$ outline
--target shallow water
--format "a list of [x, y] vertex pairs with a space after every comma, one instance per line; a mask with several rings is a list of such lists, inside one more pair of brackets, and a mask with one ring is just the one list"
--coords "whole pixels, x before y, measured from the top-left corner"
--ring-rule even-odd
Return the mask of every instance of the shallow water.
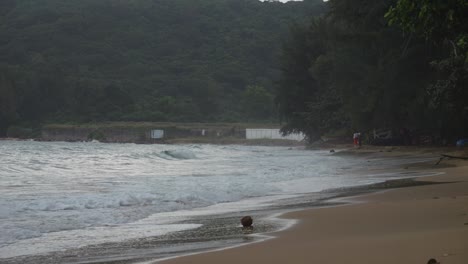
[[[238, 215], [246, 211], [254, 212], [269, 208], [270, 212], [287, 201], [297, 202], [308, 194], [328, 189], [369, 184], [390, 179], [414, 177], [411, 173], [375, 173], [374, 168], [392, 167], [401, 160], [355, 158], [330, 155], [327, 151], [309, 151], [297, 148], [278, 147], [192, 145], [154, 145], [12, 141], [0, 141], [0, 262], [11, 263], [71, 263], [98, 262], [127, 259], [147, 254], [148, 258], [167, 255], [170, 251], [183, 252], [189, 248], [197, 248], [197, 243], [205, 240], [216, 241], [217, 236], [226, 243], [238, 243], [244, 240], [236, 223]], [[282, 224], [259, 220], [257, 233], [277, 228]], [[212, 222], [207, 229], [207, 220], [213, 220], [224, 228], [227, 223], [234, 228], [214, 229]], [[175, 235], [180, 242], [164, 247]], [[266, 217], [265, 212], [259, 216]]]

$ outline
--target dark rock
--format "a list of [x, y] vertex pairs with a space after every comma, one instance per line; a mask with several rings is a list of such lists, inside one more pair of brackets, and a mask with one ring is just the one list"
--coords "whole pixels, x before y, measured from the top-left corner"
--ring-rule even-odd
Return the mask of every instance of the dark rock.
[[253, 222], [253, 221], [252, 217], [248, 216], [246, 216], [241, 219], [241, 223], [244, 227], [248, 227], [252, 226]]
[[335, 153], [335, 151], [336, 150], [332, 149], [331, 148], [330, 153]]

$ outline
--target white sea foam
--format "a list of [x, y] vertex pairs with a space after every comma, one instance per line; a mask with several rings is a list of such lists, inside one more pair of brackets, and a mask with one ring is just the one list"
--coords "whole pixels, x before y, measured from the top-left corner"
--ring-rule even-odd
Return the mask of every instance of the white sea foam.
[[147, 223], [141, 225], [137, 222], [130, 224], [124, 225], [92, 227], [67, 231], [52, 232], [47, 233], [40, 237], [23, 239], [18, 242], [0, 248], [0, 254], [1, 258], [10, 258], [20, 256], [33, 255], [82, 247], [91, 244], [113, 243], [145, 237], [158, 236], [172, 232], [196, 228], [202, 225], [197, 224], [180, 224], [150, 225]]
[[46, 142], [22, 142], [0, 141], [0, 231], [0, 259], [29, 253], [36, 254], [100, 243], [153, 236], [198, 226], [182, 221], [195, 216], [248, 210], [266, 206], [281, 198], [332, 188], [371, 183], [391, 178], [408, 177], [412, 175], [352, 174], [353, 169], [363, 170], [383, 165], [384, 161], [367, 162], [363, 160], [331, 156], [325, 151], [309, 151], [277, 147], [191, 145], [187, 146], [84, 143]]

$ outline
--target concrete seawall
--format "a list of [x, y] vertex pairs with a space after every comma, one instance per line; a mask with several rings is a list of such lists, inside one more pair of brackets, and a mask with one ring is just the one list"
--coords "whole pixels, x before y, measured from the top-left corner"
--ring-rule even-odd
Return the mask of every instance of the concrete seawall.
[[[221, 126], [205, 125], [201, 124], [197, 125], [186, 125], [180, 126], [176, 125], [154, 124], [150, 124], [143, 126], [111, 126], [107, 125], [99, 126], [89, 126], [49, 125], [42, 128], [40, 140], [45, 141], [83, 141], [98, 140], [102, 142], [129, 143], [162, 143], [167, 140], [186, 138], [214, 139], [219, 138], [232, 138], [245, 139], [245, 127], [239, 126]], [[160, 130], [164, 131], [164, 137], [161, 139], [155, 139], [151, 138], [151, 130]]]

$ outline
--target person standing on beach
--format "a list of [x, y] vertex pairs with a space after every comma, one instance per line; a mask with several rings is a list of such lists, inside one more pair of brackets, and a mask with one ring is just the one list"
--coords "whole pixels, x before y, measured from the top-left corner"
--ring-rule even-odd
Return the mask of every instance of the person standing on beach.
[[362, 143], [361, 140], [361, 133], [359, 132], [357, 132], [353, 134], [353, 142], [355, 147], [360, 147]]

